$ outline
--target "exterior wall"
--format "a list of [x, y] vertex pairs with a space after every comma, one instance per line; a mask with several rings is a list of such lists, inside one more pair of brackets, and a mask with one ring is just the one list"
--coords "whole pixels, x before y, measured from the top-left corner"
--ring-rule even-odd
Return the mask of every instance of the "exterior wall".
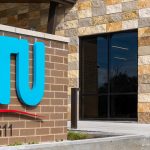
[[[0, 36], [9, 36], [21, 39], [27, 39], [30, 44], [30, 87], [32, 84], [32, 49], [34, 41], [40, 41], [45, 43], [46, 47], [46, 64], [45, 73], [46, 71], [45, 82], [45, 93], [43, 98], [40, 104], [36, 107], [29, 107], [22, 105], [18, 99], [16, 92], [15, 81], [15, 58], [16, 57], [12, 56], [11, 63], [11, 104], [7, 106], [3, 105], [0, 105], [0, 109], [10, 109], [23, 111], [39, 115], [44, 116], [40, 121], [39, 119], [16, 114], [12, 114], [0, 113], [0, 145], [5, 145], [25, 143], [34, 143], [52, 141], [66, 140], [67, 136], [67, 93], [68, 79], [67, 75], [68, 69], [68, 62], [67, 53], [68, 55], [67, 44], [66, 40], [64, 43], [63, 37], [60, 37], [43, 33], [32, 31], [16, 28], [0, 25]], [[3, 126], [7, 124], [7, 127], [12, 124], [12, 136], [10, 135], [9, 128], [7, 130], [7, 135], [5, 138]]]
[[[98, 34], [102, 33], [119, 31], [123, 30], [136, 29], [138, 28], [139, 33], [139, 51], [138, 49], [139, 55], [139, 64], [138, 69], [139, 81], [138, 108], [138, 121], [141, 123], [150, 123], [150, 65], [149, 56], [150, 52], [149, 47], [150, 49], [150, 1], [148, 0], [78, 0], [76, 4], [72, 7], [62, 7], [58, 8], [57, 13], [58, 17], [57, 22], [56, 34], [61, 35], [68, 37], [71, 37], [71, 41], [69, 47], [69, 68], [68, 72], [69, 78], [69, 87], [68, 94], [70, 100], [70, 91], [71, 87], [78, 87], [79, 85], [79, 36]], [[70, 106], [69, 109], [70, 112]]]
[[48, 20], [49, 8], [50, 4], [48, 3], [0, 3], [0, 24], [3, 24], [18, 27], [22, 28], [35, 30], [43, 32], [47, 32], [47, 26]]

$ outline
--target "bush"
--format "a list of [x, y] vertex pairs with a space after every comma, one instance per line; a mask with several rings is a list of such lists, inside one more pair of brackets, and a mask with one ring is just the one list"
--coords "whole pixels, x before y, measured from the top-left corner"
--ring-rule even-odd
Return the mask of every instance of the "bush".
[[84, 133], [75, 132], [71, 131], [69, 131], [67, 137], [68, 140], [78, 140], [85, 139], [89, 138], [89, 135]]

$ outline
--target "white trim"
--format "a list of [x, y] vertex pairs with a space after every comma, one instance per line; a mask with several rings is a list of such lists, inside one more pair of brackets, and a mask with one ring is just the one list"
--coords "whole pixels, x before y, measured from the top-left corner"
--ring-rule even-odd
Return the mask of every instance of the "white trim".
[[36, 31], [29, 30], [21, 28], [14, 27], [0, 24], [0, 31], [9, 32], [15, 33], [23, 35], [27, 35], [35, 37], [38, 37], [51, 40], [59, 41], [68, 43], [70, 42], [70, 38], [65, 37], [61, 36], [55, 35], [50, 34]]

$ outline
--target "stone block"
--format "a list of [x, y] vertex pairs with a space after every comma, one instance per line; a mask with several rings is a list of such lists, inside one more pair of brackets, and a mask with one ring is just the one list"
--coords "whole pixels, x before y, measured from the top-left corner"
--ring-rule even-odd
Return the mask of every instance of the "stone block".
[[71, 62], [69, 62], [68, 66], [68, 70], [79, 70], [79, 62], [75, 61]]
[[69, 52], [70, 53], [76, 53], [77, 51], [77, 46], [75, 45], [70, 45], [68, 46]]
[[79, 22], [79, 27], [85, 27], [93, 25], [92, 24], [92, 18], [82, 18], [84, 19], [80, 19]]
[[150, 27], [146, 27], [144, 28], [139, 28], [138, 31], [138, 37], [141, 37], [150, 36]]
[[69, 21], [65, 22], [64, 27], [64, 29], [68, 29], [77, 28], [78, 26], [78, 20], [71, 20], [73, 21]]
[[143, 75], [139, 75], [138, 78], [138, 83], [141, 84], [150, 84], [150, 74], [145, 74]]
[[73, 54], [68, 54], [68, 62], [79, 61], [79, 53], [71, 53]]
[[138, 103], [138, 112], [143, 113], [144, 112], [148, 112], [149, 114], [150, 110], [150, 103]]
[[138, 51], [138, 55], [141, 56], [150, 55], [150, 46], [141, 46], [143, 47], [139, 47]]
[[[78, 87], [78, 79], [76, 78], [69, 78], [69, 87]], [[71, 94], [72, 93], [68, 94], [71, 95]]]
[[150, 44], [150, 37], [149, 36], [147, 37], [139, 37], [138, 41], [138, 45], [141, 46], [149, 46]]
[[150, 17], [150, 8], [146, 8], [144, 9], [140, 9], [139, 12], [139, 17], [142, 18], [146, 17]]
[[135, 1], [130, 1], [122, 3], [122, 10], [125, 11], [130, 11], [137, 10], [137, 1], [133, 0]]
[[150, 122], [150, 113], [146, 112], [142, 113], [138, 113], [138, 122], [141, 123], [145, 123], [149, 124]]
[[77, 36], [78, 32], [77, 34], [77, 28], [73, 28], [75, 29], [69, 29], [65, 30], [65, 36], [70, 37]]
[[138, 65], [150, 65], [150, 55], [146, 55], [148, 56], [139, 56], [138, 59]]
[[143, 93], [145, 94], [142, 93], [140, 94], [138, 94], [138, 102], [150, 103], [150, 93]]
[[106, 8], [104, 7], [94, 7], [96, 8], [92, 8], [92, 16], [102, 16], [106, 14]]
[[148, 18], [139, 18], [139, 28], [142, 27], [149, 27], [150, 23], [150, 17]]
[[91, 8], [92, 4], [91, 5], [91, 1], [86, 1], [84, 2], [79, 2], [78, 5], [78, 10], [80, 11], [81, 10], [85, 10]]
[[96, 33], [101, 33], [106, 32], [106, 24], [101, 24], [103, 25], [99, 25], [88, 27], [84, 27], [78, 28], [78, 34], [81, 35], [88, 35]]
[[141, 75], [146, 74], [150, 74], [150, 65], [141, 65], [139, 66], [138, 67], [138, 74]]
[[100, 0], [92, 0], [92, 7], [97, 8], [95, 7], [99, 7], [99, 8], [104, 6], [105, 5], [106, 5], [104, 1]]
[[122, 0], [106, 0], [106, 4], [108, 5], [112, 5], [117, 4], [122, 2]]
[[65, 21], [76, 20], [78, 19], [78, 15], [77, 11], [72, 11], [68, 12], [65, 16]]
[[139, 16], [138, 11], [128, 11], [130, 12], [126, 12], [122, 13], [122, 19], [125, 20], [129, 20], [138, 19]]
[[72, 70], [68, 71], [68, 78], [78, 78], [79, 76], [79, 70]]
[[122, 28], [122, 22], [116, 22], [112, 23], [108, 23], [107, 26], [107, 32], [118, 31], [120, 31]]
[[93, 4], [92, 7], [92, 15], [95, 16], [101, 16], [106, 14], [106, 6], [105, 2], [100, 0], [95, 0], [97, 1], [93, 1], [92, 4]]
[[150, 84], [139, 84], [138, 87], [138, 92], [139, 94], [144, 93], [149, 93], [150, 91]]
[[108, 5], [106, 8], [107, 15], [108, 14], [115, 13], [122, 12], [122, 5], [120, 4], [116, 4], [114, 5]]
[[109, 23], [118, 22], [122, 21], [122, 17], [121, 13], [117, 13], [108, 15], [107, 16], [106, 18]]
[[104, 15], [106, 16], [102, 16], [92, 17], [92, 22], [93, 26], [100, 25], [100, 24], [104, 24], [108, 23], [108, 16]]
[[150, 7], [150, 1], [148, 0], [138, 0], [138, 7], [139, 9], [143, 8], [147, 8]]
[[124, 30], [129, 29], [133, 29], [138, 28], [138, 20], [137, 19], [135, 20], [131, 20], [123, 21], [122, 24], [122, 29]]
[[78, 15], [79, 19], [84, 18], [92, 17], [92, 10], [90, 9], [85, 9], [87, 10], [82, 10], [78, 11]]

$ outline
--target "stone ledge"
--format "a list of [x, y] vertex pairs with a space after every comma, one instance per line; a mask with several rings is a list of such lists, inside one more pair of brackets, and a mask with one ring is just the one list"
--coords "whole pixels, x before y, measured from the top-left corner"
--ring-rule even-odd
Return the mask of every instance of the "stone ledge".
[[70, 42], [70, 38], [68, 38], [60, 36], [50, 34], [36, 31], [29, 30], [21, 28], [14, 27], [0, 24], [0, 31], [5, 31], [19, 34], [31, 36], [38, 37], [46, 39], [58, 41], [63, 42], [69, 43]]

